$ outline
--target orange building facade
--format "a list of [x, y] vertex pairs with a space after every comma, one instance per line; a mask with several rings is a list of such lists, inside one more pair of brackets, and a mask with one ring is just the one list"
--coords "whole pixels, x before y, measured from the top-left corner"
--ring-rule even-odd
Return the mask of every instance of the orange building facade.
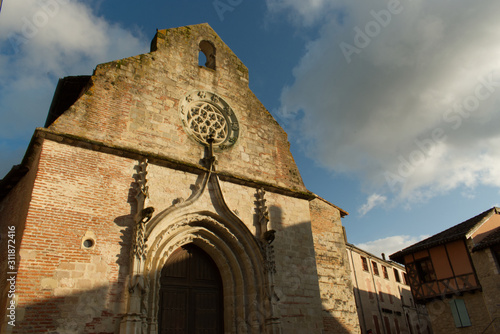
[[426, 305], [430, 315], [433, 329], [435, 333], [497, 333], [500, 329], [500, 311], [498, 306], [500, 302], [499, 250], [500, 238], [500, 208], [492, 208], [472, 218], [394, 254], [390, 258], [406, 265], [409, 283], [415, 300]]

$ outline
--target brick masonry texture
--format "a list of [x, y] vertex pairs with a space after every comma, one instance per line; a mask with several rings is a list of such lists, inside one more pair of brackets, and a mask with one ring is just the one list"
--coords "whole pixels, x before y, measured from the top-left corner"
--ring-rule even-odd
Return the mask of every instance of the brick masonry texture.
[[[164, 212], [167, 218], [154, 222], [164, 230], [153, 229], [147, 241], [149, 259], [166, 259], [166, 253], [155, 252], [153, 242], [169, 238], [164, 232], [177, 231], [196, 234], [189, 224], [181, 224], [184, 217], [201, 216], [221, 219], [216, 230], [228, 238], [211, 239], [209, 228], [197, 226], [215, 253], [232, 245], [234, 258], [249, 259], [247, 263], [231, 267], [230, 259], [216, 258], [215, 262], [225, 268], [221, 273], [227, 291], [239, 287], [233, 296], [224, 295], [224, 300], [238, 310], [234, 320], [225, 321], [225, 333], [260, 333], [269, 314], [269, 300], [264, 286], [248, 287], [249, 295], [240, 295], [248, 289], [230, 277], [241, 277], [241, 272], [229, 272], [234, 268], [244, 268], [250, 273], [257, 268], [262, 272], [252, 272], [254, 281], [268, 282], [263, 263], [253, 264], [249, 260], [264, 258], [259, 249], [255, 256], [242, 253], [241, 249], [254, 249], [261, 241], [257, 191], [261, 184], [266, 185], [265, 199], [270, 221], [267, 227], [276, 231], [274, 243], [275, 268], [273, 292], [282, 333], [357, 333], [359, 329], [343, 236], [339, 209], [324, 201], [307, 192], [290, 152], [286, 134], [248, 88], [248, 70], [207, 24], [159, 31], [153, 41], [151, 53], [99, 65], [80, 98], [47, 129], [37, 130], [35, 143], [31, 150], [30, 171], [2, 201], [0, 207], [3, 221], [16, 225], [20, 245], [17, 284], [16, 328], [2, 323], [2, 331], [8, 333], [119, 333], [132, 324], [123, 320], [139, 316], [129, 312], [133, 294], [131, 273], [136, 256], [131, 257], [139, 208], [137, 199], [139, 163], [148, 158], [146, 178], [149, 196], [145, 200], [144, 207], [154, 207], [156, 216]], [[179, 107], [182, 100], [193, 91], [208, 91], [216, 94], [230, 104], [239, 121], [239, 140], [227, 150], [215, 150], [217, 173], [235, 176], [216, 183], [209, 181], [206, 189], [199, 190], [205, 176], [207, 149], [188, 136], [181, 122]], [[198, 65], [199, 42], [209, 40], [217, 50], [215, 70]], [[227, 221], [243, 223], [232, 229], [247, 239], [235, 240]], [[252, 185], [234, 181], [236, 177], [251, 180]], [[272, 186], [289, 191], [287, 196]], [[219, 200], [218, 183], [224, 202]], [[173, 237], [183, 241], [181, 232]], [[245, 247], [240, 247], [244, 240], [250, 240]], [[2, 307], [8, 301], [3, 294]], [[200, 193], [194, 202], [189, 199]], [[7, 232], [2, 223], [2, 234]]]
[[[25, 333], [36, 333], [48, 331], [67, 333], [84, 328], [88, 332], [100, 332], [99, 328], [114, 323], [115, 315], [106, 310], [118, 309], [123, 302], [123, 282], [128, 272], [128, 253], [123, 245], [130, 245], [131, 207], [129, 197], [135, 161], [48, 141], [42, 145], [35, 184], [25, 226], [22, 244], [19, 252], [21, 260], [17, 278], [18, 308], [17, 324], [14, 332]], [[88, 230], [95, 234], [96, 246], [92, 249], [82, 249], [82, 239]], [[93, 318], [99, 318], [99, 325], [92, 322]]]
[[[19, 255], [19, 248], [21, 244], [26, 219], [28, 212], [33, 186], [36, 176], [39, 154], [36, 154], [33, 160], [33, 165], [29, 172], [6, 197], [0, 204], [0, 228], [1, 240], [0, 238], [1, 251], [5, 253], [0, 256], [0, 278], [2, 283], [6, 282], [8, 269], [7, 266], [7, 247], [6, 243], [9, 226], [15, 226], [16, 236], [15, 240], [16, 252], [16, 266], [18, 266], [21, 259]], [[1, 290], [0, 301], [2, 306], [7, 304], [9, 285], [5, 284]], [[5, 309], [3, 306], [0, 310], [0, 319], [5, 319]]]

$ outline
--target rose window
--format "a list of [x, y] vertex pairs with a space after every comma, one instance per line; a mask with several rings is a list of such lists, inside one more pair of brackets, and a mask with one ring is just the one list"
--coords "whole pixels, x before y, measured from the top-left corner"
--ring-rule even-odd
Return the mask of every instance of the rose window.
[[209, 136], [214, 137], [214, 144], [218, 144], [224, 141], [227, 136], [227, 123], [221, 112], [214, 106], [208, 103], [196, 103], [188, 112], [187, 119], [188, 126], [192, 131], [193, 134], [202, 142], [206, 143]]
[[239, 134], [239, 125], [235, 114], [229, 105], [221, 98], [213, 93], [205, 91], [197, 91], [189, 94], [181, 101], [180, 108], [180, 115], [186, 132], [194, 139], [203, 145], [208, 145], [208, 139], [213, 137], [213, 143], [214, 149], [223, 150], [235, 144]]

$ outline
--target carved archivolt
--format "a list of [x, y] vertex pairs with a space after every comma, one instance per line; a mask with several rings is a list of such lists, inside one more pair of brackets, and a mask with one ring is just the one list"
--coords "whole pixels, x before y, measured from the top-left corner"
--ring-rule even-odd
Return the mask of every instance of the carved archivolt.
[[[271, 301], [273, 294], [274, 255], [271, 244], [274, 238], [274, 231], [268, 229], [269, 215], [265, 202], [263, 190], [259, 192], [258, 201], [262, 234], [254, 236], [247, 227], [230, 209], [224, 199], [217, 176], [212, 173], [212, 164], [203, 180], [202, 185], [188, 200], [174, 205], [153, 216], [154, 209], [146, 206], [148, 193], [146, 175], [147, 161], [139, 164], [138, 191], [137, 195], [138, 207], [132, 252], [130, 289], [128, 311], [121, 323], [121, 333], [154, 333], [158, 332], [157, 323], [161, 271], [169, 256], [177, 249], [188, 243], [194, 243], [210, 255], [218, 267], [223, 281], [224, 299], [224, 322], [225, 332], [245, 332], [258, 333], [267, 332], [266, 328], [274, 328], [278, 322]], [[189, 208], [203, 193], [210, 181], [213, 187], [212, 199], [218, 213], [189, 213]], [[208, 98], [214, 103], [222, 103], [216, 98], [208, 93], [197, 95], [199, 99]], [[266, 321], [255, 321], [255, 314]]]
[[[169, 236], [175, 235], [177, 231], [184, 227], [189, 226], [208, 226], [212, 228], [223, 232], [224, 235], [232, 239], [237, 243], [239, 243], [238, 238], [225, 226], [221, 223], [215, 219], [209, 216], [197, 215], [192, 215], [179, 221], [171, 224], [157, 236], [155, 241], [151, 244], [151, 253], [156, 253], [161, 245], [165, 240], [169, 239]], [[150, 256], [147, 262], [148, 264], [152, 260], [152, 256]]]
[[[264, 275], [263, 258], [261, 252], [256, 243], [249, 242], [253, 237], [247, 230], [247, 236], [241, 231], [232, 231], [224, 222], [209, 216], [198, 214], [194, 214], [179, 219], [167, 225], [161, 233], [156, 234], [155, 240], [151, 243], [147, 254], [144, 273], [145, 279], [149, 281], [147, 285], [150, 289], [147, 293], [148, 298], [147, 311], [151, 333], [156, 330], [161, 271], [169, 256], [178, 248], [189, 243], [193, 243], [200, 247], [212, 257], [220, 270], [224, 288], [224, 300], [230, 307], [225, 308], [224, 320], [226, 332], [234, 332], [234, 328], [241, 325], [241, 319], [250, 319], [252, 314], [256, 313], [256, 306], [262, 314], [267, 314], [266, 305], [267, 293], [264, 289], [267, 280]], [[161, 228], [168, 223], [162, 221], [155, 228]], [[256, 304], [248, 303], [251, 298]], [[243, 321], [243, 326], [248, 322]]]
[[164, 262], [158, 264], [160, 268], [173, 251], [181, 246], [176, 243], [172, 244], [173, 240], [186, 233], [193, 235], [211, 235], [217, 239], [226, 240], [223, 242], [231, 244], [231, 247], [240, 251], [244, 251], [244, 248], [237, 236], [227, 228], [224, 224], [209, 216], [195, 214], [184, 218], [167, 226], [155, 239], [152, 243], [146, 261], [146, 271], [154, 270], [154, 263], [160, 259]]

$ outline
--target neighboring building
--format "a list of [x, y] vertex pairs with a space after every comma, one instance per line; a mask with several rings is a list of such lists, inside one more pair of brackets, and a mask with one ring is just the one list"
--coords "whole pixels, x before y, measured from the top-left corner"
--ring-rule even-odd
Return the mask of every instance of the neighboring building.
[[499, 273], [500, 245], [500, 209], [495, 207], [472, 218], [424, 240], [390, 256], [392, 260], [405, 264], [407, 269], [409, 282], [416, 301], [427, 305], [433, 328], [435, 334], [472, 333], [491, 334], [500, 332], [500, 277]]
[[[158, 31], [152, 42], [150, 53], [98, 65], [92, 76], [71, 77], [59, 80], [45, 128], [37, 128], [21, 165], [13, 169], [0, 183], [1, 250], [7, 254], [7, 241], [15, 246], [12, 257], [0, 259], [2, 290], [0, 304], [3, 333], [234, 333], [359, 333], [359, 327], [340, 219], [348, 213], [309, 192], [305, 187], [290, 151], [286, 133], [249, 89], [247, 68], [207, 24]], [[14, 283], [10, 283], [11, 272], [18, 272]], [[199, 66], [199, 56], [207, 60]], [[15, 295], [7, 293], [15, 286]]]
[[431, 334], [430, 321], [425, 306], [415, 303], [407, 282], [407, 275], [404, 267], [397, 263], [385, 260], [385, 254], [382, 259], [351, 244], [347, 243], [347, 249], [354, 287], [354, 292], [361, 330], [363, 334], [372, 332], [374, 334]]

